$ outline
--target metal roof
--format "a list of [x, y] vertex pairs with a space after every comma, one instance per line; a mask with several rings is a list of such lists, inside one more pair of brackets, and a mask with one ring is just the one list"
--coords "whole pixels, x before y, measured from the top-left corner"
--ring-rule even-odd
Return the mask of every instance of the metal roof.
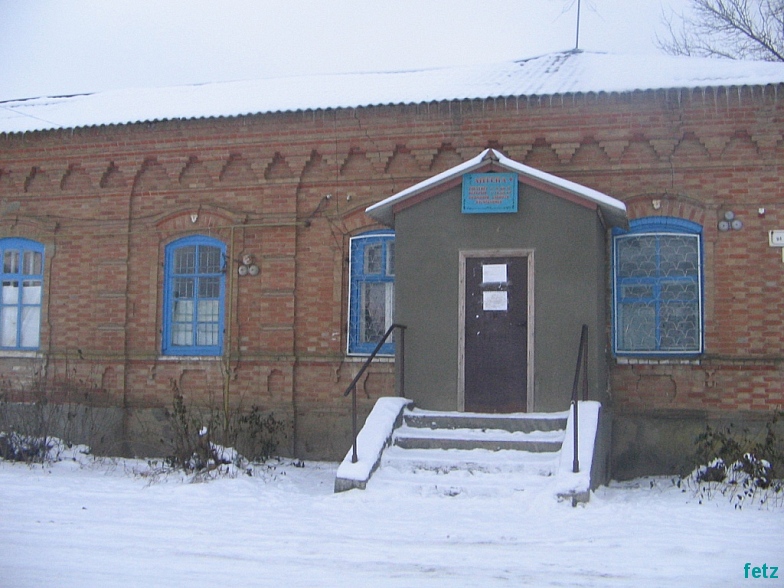
[[567, 51], [518, 61], [414, 71], [320, 75], [156, 88], [118, 90], [71, 96], [31, 98], [0, 103], [0, 134], [179, 119], [240, 116], [253, 114], [480, 99], [536, 97], [586, 93], [623, 93], [641, 90], [683, 89], [778, 85], [784, 83], [784, 63], [739, 61], [665, 56], [625, 56], [577, 51]]

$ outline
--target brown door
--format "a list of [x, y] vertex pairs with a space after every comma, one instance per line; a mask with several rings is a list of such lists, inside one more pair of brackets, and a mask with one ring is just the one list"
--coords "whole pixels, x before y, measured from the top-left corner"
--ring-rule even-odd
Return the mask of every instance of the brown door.
[[528, 315], [527, 259], [523, 257], [467, 257], [465, 269], [465, 311], [464, 408], [470, 412], [521, 412], [526, 410]]

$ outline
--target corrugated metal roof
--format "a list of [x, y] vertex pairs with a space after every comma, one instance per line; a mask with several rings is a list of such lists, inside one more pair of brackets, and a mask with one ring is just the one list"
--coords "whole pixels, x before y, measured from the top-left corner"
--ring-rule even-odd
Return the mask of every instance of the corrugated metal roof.
[[157, 88], [119, 90], [64, 97], [45, 97], [0, 103], [0, 133], [13, 133], [161, 120], [232, 116], [266, 113], [397, 104], [411, 104], [457, 100], [561, 95], [575, 93], [614, 93], [640, 90], [777, 85], [784, 83], [784, 63], [739, 61], [663, 56], [631, 56], [569, 51], [518, 61], [418, 71], [321, 75]]

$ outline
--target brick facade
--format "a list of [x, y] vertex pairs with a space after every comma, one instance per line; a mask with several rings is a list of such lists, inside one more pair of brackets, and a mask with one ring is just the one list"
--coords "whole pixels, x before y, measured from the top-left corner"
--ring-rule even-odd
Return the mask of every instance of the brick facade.
[[[291, 423], [290, 452], [303, 457], [337, 458], [349, 447], [349, 400], [341, 395], [360, 365], [346, 355], [348, 241], [351, 236], [378, 227], [363, 212], [368, 205], [493, 147], [520, 162], [607, 193], [627, 203], [630, 219], [662, 215], [689, 219], [704, 226], [705, 354], [695, 361], [610, 362], [612, 407], [616, 413], [656, 410], [769, 411], [784, 404], [784, 268], [780, 250], [768, 247], [767, 231], [784, 228], [784, 107], [774, 87], [701, 91], [666, 91], [452, 102], [131, 124], [0, 136], [0, 237], [22, 236], [46, 246], [45, 286], [39, 355], [0, 354], [0, 379], [18, 383], [41, 369], [48, 375], [71, 372], [100, 391], [100, 401], [132, 410], [170, 406], [175, 387], [196, 403], [227, 399], [232, 407], [256, 405], [285, 417]], [[167, 243], [193, 233], [221, 239], [234, 265], [227, 274], [225, 357], [184, 359], [161, 356], [163, 257]], [[394, 365], [380, 362], [360, 383], [361, 410], [367, 412], [377, 396], [394, 394]], [[258, 276], [238, 276], [236, 259], [251, 253], [260, 269]], [[716, 224], [728, 209], [745, 224], [742, 230], [719, 232]]]

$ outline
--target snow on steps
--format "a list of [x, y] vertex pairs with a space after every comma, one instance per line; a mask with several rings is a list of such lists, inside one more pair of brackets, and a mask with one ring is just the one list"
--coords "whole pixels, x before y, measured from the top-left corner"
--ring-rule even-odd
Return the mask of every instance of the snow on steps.
[[464, 450], [483, 449], [492, 451], [513, 450], [528, 452], [558, 452], [561, 448], [568, 413], [512, 415], [480, 415], [468, 413], [445, 413], [410, 409], [405, 411], [403, 424], [394, 431], [392, 441], [394, 446], [405, 449]]
[[374, 485], [418, 484], [420, 488], [457, 494], [467, 490], [480, 493], [489, 488], [505, 487], [510, 491], [541, 488], [574, 502], [587, 501], [592, 487], [591, 473], [600, 409], [599, 402], [581, 402], [579, 406], [580, 424], [580, 473], [572, 473], [573, 413], [569, 411], [554, 413], [523, 413], [512, 415], [437, 412], [415, 409], [411, 401], [399, 398], [380, 398], [358, 436], [358, 462], [353, 464], [351, 448], [339, 467], [335, 482], [335, 492], [358, 488], [365, 489], [372, 475]]

